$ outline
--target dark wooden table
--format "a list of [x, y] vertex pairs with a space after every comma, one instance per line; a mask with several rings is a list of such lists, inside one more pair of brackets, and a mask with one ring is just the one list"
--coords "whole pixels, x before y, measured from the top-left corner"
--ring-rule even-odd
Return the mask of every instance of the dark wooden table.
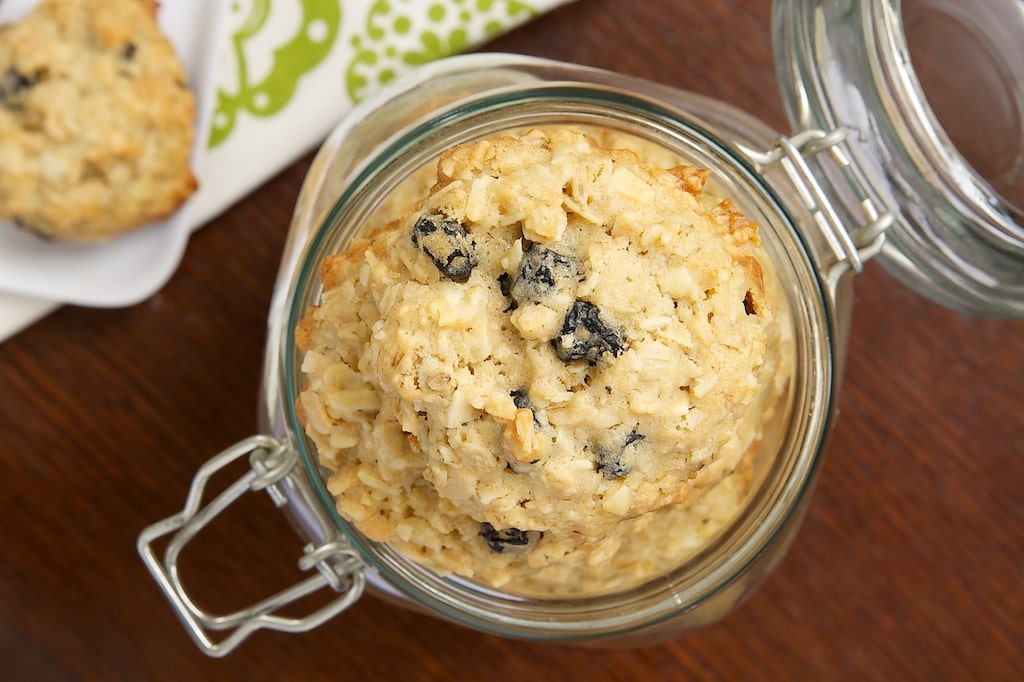
[[[158, 295], [135, 307], [110, 311], [65, 307], [0, 346], [0, 678], [18, 680], [304, 680], [553, 679], [1020, 680], [1024, 660], [1024, 323], [971, 319], [946, 311], [905, 290], [874, 264], [857, 280], [854, 325], [839, 420], [806, 521], [789, 555], [751, 600], [724, 621], [665, 643], [633, 650], [593, 650], [510, 641], [480, 634], [367, 597], [342, 616], [308, 635], [261, 633], [225, 660], [206, 659], [189, 640], [136, 556], [135, 539], [141, 528], [179, 509], [196, 468], [213, 454], [256, 429], [256, 404], [268, 304], [289, 217], [311, 156], [304, 157], [196, 234], [177, 275]], [[772, 73], [768, 3], [582, 0], [496, 41], [491, 47], [616, 69], [711, 95], [752, 111], [780, 130], [786, 127]], [[256, 507], [217, 540], [196, 546], [204, 568], [188, 574], [197, 591], [230, 608], [289, 584], [296, 574], [297, 537], [269, 504]]]

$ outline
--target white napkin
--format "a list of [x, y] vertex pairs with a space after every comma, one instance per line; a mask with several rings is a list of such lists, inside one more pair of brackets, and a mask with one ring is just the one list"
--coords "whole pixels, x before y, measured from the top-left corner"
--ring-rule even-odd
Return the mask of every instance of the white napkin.
[[[467, 50], [570, 0], [272, 0], [216, 0], [231, 3], [223, 35], [213, 37], [221, 42], [217, 64], [217, 102], [212, 119], [208, 147], [196, 162], [201, 185], [191, 207], [192, 229], [198, 228], [321, 142], [340, 117], [354, 104], [396, 76], [425, 62]], [[10, 337], [57, 307], [57, 303], [0, 292], [0, 341]]]

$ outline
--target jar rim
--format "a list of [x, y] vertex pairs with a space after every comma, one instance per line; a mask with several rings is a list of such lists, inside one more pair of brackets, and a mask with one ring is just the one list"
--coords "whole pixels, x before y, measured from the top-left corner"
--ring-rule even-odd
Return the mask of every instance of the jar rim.
[[[558, 82], [496, 89], [442, 108], [391, 136], [374, 155], [354, 171], [311, 239], [302, 257], [289, 294], [281, 355], [283, 405], [287, 427], [306, 472], [331, 518], [364, 557], [369, 568], [402, 593], [446, 618], [478, 629], [515, 637], [555, 639], [589, 639], [647, 629], [730, 589], [794, 521], [813, 482], [824, 437], [830, 426], [837, 373], [834, 302], [816, 272], [808, 247], [783, 202], [743, 156], [704, 122], [629, 91], [586, 83]], [[377, 187], [389, 186], [428, 158], [463, 138], [473, 138], [500, 129], [567, 119], [598, 121], [605, 125], [644, 125], [653, 131], [715, 161], [714, 168], [727, 164], [738, 179], [774, 210], [785, 233], [787, 254], [795, 260], [787, 266], [801, 269], [801, 285], [814, 291], [789, 292], [791, 304], [801, 309], [800, 355], [807, 366], [793, 375], [798, 403], [790, 427], [788, 469], [778, 482], [774, 498], [747, 506], [758, 517], [742, 519], [744, 537], [726, 533], [695, 558], [718, 568], [699, 581], [689, 564], [667, 576], [620, 594], [541, 601], [495, 594], [471, 584], [437, 576], [388, 548], [368, 541], [337, 513], [324, 481], [313, 446], [306, 440], [296, 406], [302, 378], [295, 346], [295, 326], [318, 296], [317, 268], [321, 259], [351, 238], [371, 204]], [[815, 326], [821, 333], [808, 334], [808, 326]]]

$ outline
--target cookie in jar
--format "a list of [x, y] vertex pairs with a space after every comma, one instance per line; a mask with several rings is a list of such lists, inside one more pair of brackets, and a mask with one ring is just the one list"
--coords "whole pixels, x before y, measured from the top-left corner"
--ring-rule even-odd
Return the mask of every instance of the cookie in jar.
[[596, 129], [550, 127], [491, 136], [450, 148], [430, 167], [431, 179], [407, 191], [407, 204], [320, 266], [323, 293], [295, 330], [304, 380], [296, 408], [323, 468], [339, 514], [364, 534], [441, 575], [455, 575], [507, 593], [528, 596], [585, 596], [626, 590], [677, 567], [720, 531], [741, 509], [753, 484], [754, 462], [766, 426], [787, 381], [773, 270], [761, 249], [760, 229], [731, 201], [706, 187], [709, 173], [624, 135]]

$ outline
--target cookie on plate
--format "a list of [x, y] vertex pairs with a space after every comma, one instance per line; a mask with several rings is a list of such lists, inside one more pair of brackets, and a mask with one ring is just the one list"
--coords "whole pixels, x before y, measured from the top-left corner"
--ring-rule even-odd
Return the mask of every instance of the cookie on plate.
[[104, 240], [173, 213], [197, 188], [190, 166], [190, 155], [194, 134], [195, 102], [185, 82], [184, 70], [169, 40], [161, 33], [156, 20], [157, 3], [152, 0], [45, 0], [21, 22], [0, 27], [0, 216], [28, 230], [53, 239], [91, 241]]
[[[728, 520], [746, 491], [747, 454], [755, 450], [774, 383], [774, 309], [762, 264], [758, 228], [730, 201], [704, 196], [705, 172], [692, 167], [654, 168], [626, 149], [604, 149], [576, 130], [555, 129], [489, 139], [455, 148], [440, 156], [436, 184], [403, 217], [322, 264], [323, 298], [296, 330], [308, 384], [298, 399], [307, 431], [331, 476], [328, 483], [341, 514], [372, 539], [384, 541], [432, 568], [527, 592], [603, 591], [625, 577], [639, 580], [665, 568], [666, 545], [683, 546], [678, 537], [706, 537], [708, 519]], [[733, 493], [707, 496], [727, 478]]]

